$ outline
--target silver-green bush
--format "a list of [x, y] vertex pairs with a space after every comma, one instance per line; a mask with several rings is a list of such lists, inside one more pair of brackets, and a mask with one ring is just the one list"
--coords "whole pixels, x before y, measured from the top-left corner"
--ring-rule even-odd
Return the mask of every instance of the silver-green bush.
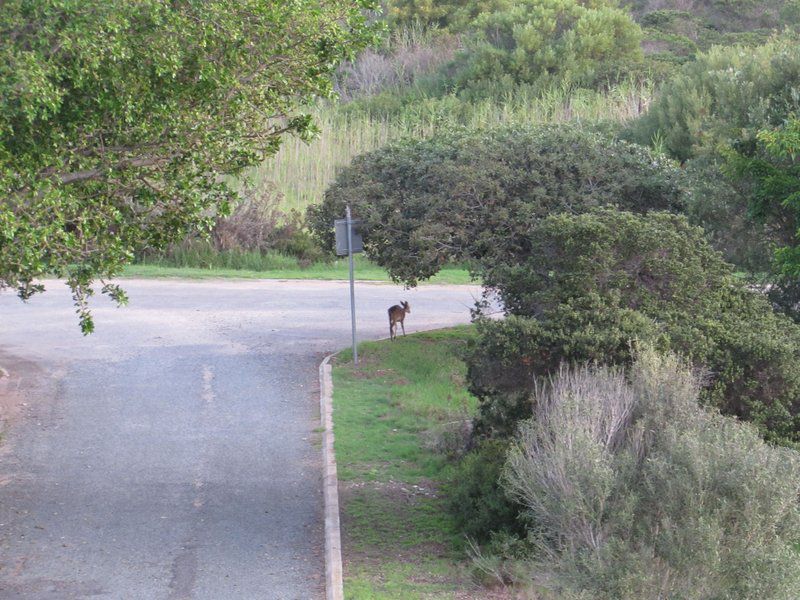
[[766, 445], [751, 426], [698, 407], [699, 378], [674, 357], [644, 350], [627, 374], [620, 370], [587, 367], [559, 373], [548, 388], [537, 392], [534, 417], [521, 427], [517, 444], [510, 452], [503, 479], [510, 494], [526, 508], [537, 527], [531, 534], [539, 550], [537, 560], [529, 564], [527, 579], [544, 597], [631, 600], [671, 598], [691, 599], [787, 599], [800, 597], [800, 570], [798, 566], [800, 454], [792, 450]]

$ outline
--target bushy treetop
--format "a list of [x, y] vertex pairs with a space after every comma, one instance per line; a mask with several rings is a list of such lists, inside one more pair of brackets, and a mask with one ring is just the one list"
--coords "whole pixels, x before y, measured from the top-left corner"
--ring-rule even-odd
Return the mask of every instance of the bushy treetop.
[[456, 131], [428, 140], [405, 140], [359, 157], [340, 174], [321, 205], [310, 208], [310, 223], [316, 234], [332, 247], [332, 221], [344, 214], [345, 205], [350, 202], [355, 216], [363, 220], [364, 244], [371, 257], [387, 269], [395, 279], [412, 285], [435, 274], [449, 260], [470, 260], [487, 263], [529, 251], [528, 229], [538, 220], [553, 212], [579, 213], [596, 206], [612, 205], [631, 211], [678, 210], [684, 200], [680, 170], [668, 160], [657, 157], [642, 147], [612, 140], [576, 126], [489, 129], [480, 131]]
[[690, 226], [683, 216], [658, 212], [641, 214], [602, 208], [583, 214], [553, 214], [528, 229], [529, 253], [485, 266], [485, 284], [498, 292], [511, 319], [481, 323], [481, 338], [471, 359], [470, 378], [474, 392], [485, 400], [484, 421], [504, 432], [513, 431], [513, 420], [525, 412], [525, 401], [537, 378], [554, 373], [562, 362], [615, 364], [628, 362], [634, 342], [646, 341], [689, 358], [696, 367], [706, 373], [702, 398], [726, 413], [756, 423], [767, 438], [783, 442], [800, 443], [800, 327], [785, 316], [776, 314], [762, 294], [751, 290], [734, 277], [731, 267], [710, 247], [701, 228]]
[[512, 77], [515, 82], [533, 84], [555, 81], [570, 83], [587, 83], [598, 69], [606, 69], [611, 62], [641, 60], [641, 30], [627, 12], [604, 0], [581, 2], [574, 0], [523, 0], [494, 11], [480, 14], [469, 28], [473, 35], [462, 60], [461, 71], [457, 77], [463, 82], [485, 79], [494, 79], [503, 74]]
[[[310, 121], [294, 112], [299, 102], [331, 94], [330, 76], [337, 64], [373, 39], [363, 9], [374, 8], [373, 0], [257, 0], [159, 1], [7, 0], [0, 13], [0, 287], [16, 287], [23, 298], [39, 289], [33, 280], [46, 274], [67, 277], [89, 330], [85, 303], [92, 279], [114, 275], [134, 251], [180, 239], [190, 230], [205, 226], [217, 211], [223, 211], [232, 194], [224, 176], [234, 174], [276, 152], [282, 133], [309, 134]], [[106, 289], [121, 299], [117, 288]]]
[[766, 127], [778, 126], [790, 115], [800, 112], [800, 96], [797, 83], [800, 79], [800, 46], [796, 37], [786, 34], [756, 48], [742, 47], [716, 47], [698, 56], [696, 61], [684, 65], [679, 73], [663, 87], [650, 109], [631, 129], [633, 139], [645, 145], [658, 140], [676, 159], [685, 160], [702, 153], [717, 152], [721, 146], [732, 146], [746, 150], [755, 144], [758, 131]]
[[513, 4], [512, 0], [388, 0], [387, 5], [387, 16], [393, 24], [410, 25], [418, 23], [436, 26], [453, 31], [462, 31], [480, 14], [504, 9]]

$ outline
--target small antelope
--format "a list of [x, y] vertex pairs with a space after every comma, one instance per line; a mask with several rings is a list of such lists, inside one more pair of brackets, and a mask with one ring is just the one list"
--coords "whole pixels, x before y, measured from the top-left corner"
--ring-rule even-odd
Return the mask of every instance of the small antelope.
[[400, 305], [395, 305], [389, 308], [388, 311], [390, 335], [390, 339], [393, 340], [396, 338], [396, 331], [397, 323], [399, 322], [401, 326], [403, 334], [405, 337], [404, 322], [406, 314], [411, 312], [410, 304], [405, 301], [401, 301]]

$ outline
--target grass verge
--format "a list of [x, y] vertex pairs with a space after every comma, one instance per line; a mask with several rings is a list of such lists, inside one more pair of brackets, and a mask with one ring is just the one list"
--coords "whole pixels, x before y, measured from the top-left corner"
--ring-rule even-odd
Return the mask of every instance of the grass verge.
[[346, 598], [355, 600], [469, 598], [497, 597], [489, 590], [475, 589], [463, 540], [446, 508], [446, 490], [453, 473], [452, 465], [440, 448], [445, 433], [474, 414], [477, 402], [465, 389], [465, 366], [459, 355], [474, 333], [470, 326], [400, 337], [396, 342], [377, 342], [360, 344], [360, 366], [354, 369], [349, 351], [342, 352], [334, 362], [334, 422], [341, 508]]
[[[212, 267], [178, 267], [160, 264], [137, 264], [129, 265], [123, 270], [122, 278], [183, 278], [196, 279], [219, 278], [262, 279], [295, 279], [344, 280], [349, 278], [349, 265], [346, 259], [335, 260], [331, 263], [318, 263], [303, 267], [299, 266], [295, 260], [291, 259], [284, 262], [279, 262], [269, 268], [256, 270]], [[392, 280], [386, 271], [362, 257], [357, 257], [355, 267], [355, 278], [362, 281], [379, 281], [388, 282]], [[473, 283], [467, 270], [455, 267], [448, 267], [425, 283], [450, 284], [464, 284]]]

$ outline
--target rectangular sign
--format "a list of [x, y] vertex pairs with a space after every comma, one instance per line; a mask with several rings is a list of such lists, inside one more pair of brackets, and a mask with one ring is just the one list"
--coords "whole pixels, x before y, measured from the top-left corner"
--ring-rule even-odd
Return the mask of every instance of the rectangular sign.
[[[348, 255], [347, 224], [347, 219], [339, 219], [335, 221], [336, 254], [340, 256], [344, 256]], [[352, 249], [353, 253], [358, 253], [363, 252], [363, 246], [362, 237], [359, 231], [360, 220], [355, 219], [351, 221], [352, 229]]]

